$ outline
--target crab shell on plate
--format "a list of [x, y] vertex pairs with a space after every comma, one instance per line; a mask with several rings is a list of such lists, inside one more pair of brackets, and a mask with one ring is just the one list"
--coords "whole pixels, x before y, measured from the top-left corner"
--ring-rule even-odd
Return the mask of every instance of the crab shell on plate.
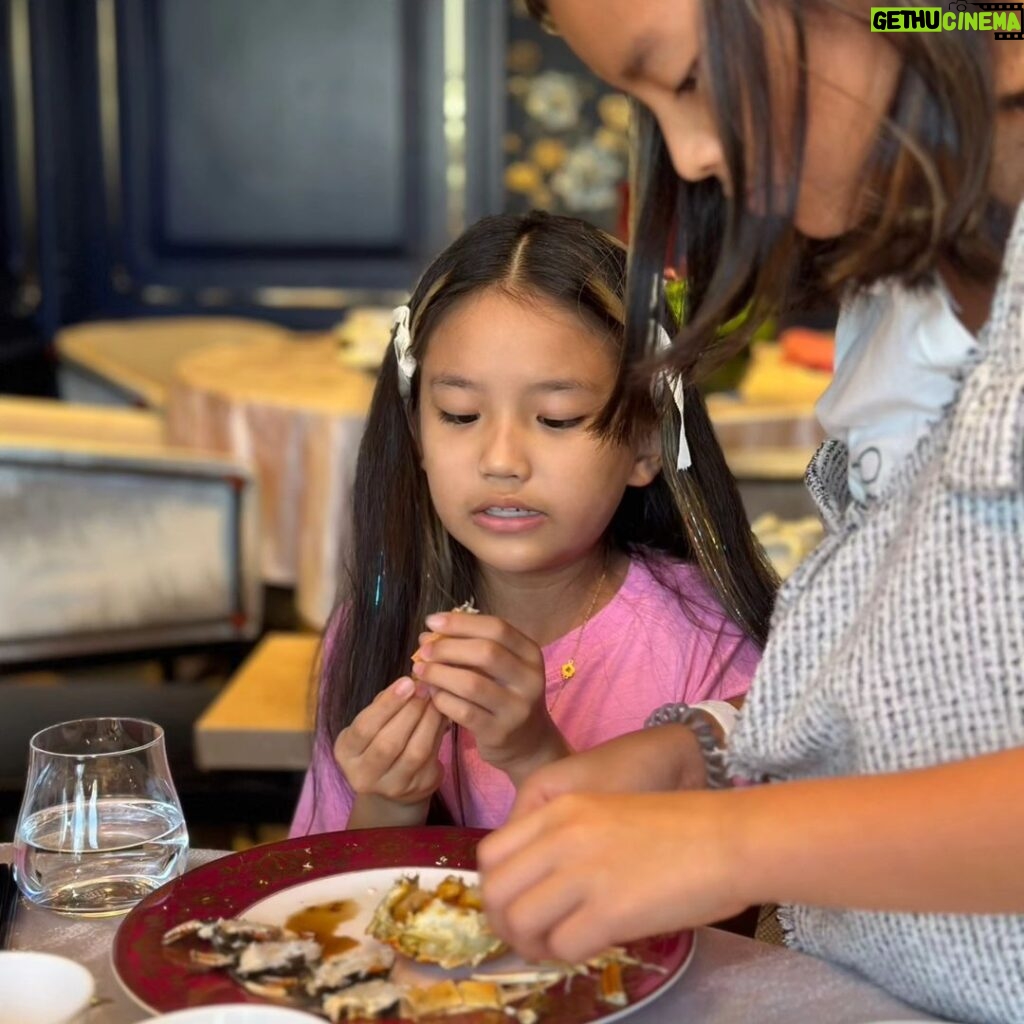
[[378, 905], [367, 929], [368, 934], [414, 960], [437, 964], [446, 969], [477, 965], [506, 951], [504, 943], [491, 931], [483, 912], [479, 889], [465, 884], [458, 876], [450, 875], [443, 880], [434, 891], [420, 889], [418, 876], [407, 876], [399, 879]]

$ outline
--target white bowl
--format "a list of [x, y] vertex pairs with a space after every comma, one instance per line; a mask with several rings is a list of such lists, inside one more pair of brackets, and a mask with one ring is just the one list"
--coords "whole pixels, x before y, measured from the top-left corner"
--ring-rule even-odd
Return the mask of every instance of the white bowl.
[[23, 951], [0, 951], [0, 1024], [70, 1024], [88, 1005], [94, 993], [94, 979], [86, 968], [72, 960], [51, 954]]
[[321, 1017], [295, 1010], [273, 1006], [242, 1004], [225, 1004], [220, 1005], [186, 1009], [147, 1019], [142, 1024], [211, 1024], [307, 1024], [311, 1021], [324, 1021]]

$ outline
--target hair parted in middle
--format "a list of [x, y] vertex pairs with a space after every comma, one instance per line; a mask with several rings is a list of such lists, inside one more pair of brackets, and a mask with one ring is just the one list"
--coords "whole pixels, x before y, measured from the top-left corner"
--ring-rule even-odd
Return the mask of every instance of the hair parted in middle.
[[[697, 564], [724, 609], [745, 633], [763, 645], [774, 599], [776, 576], [749, 528], [736, 485], [716, 439], [699, 392], [687, 388], [684, 423], [694, 462], [687, 472], [675, 470], [680, 420], [671, 396], [629, 386], [630, 367], [622, 360], [626, 250], [618, 240], [579, 219], [536, 213], [487, 217], [470, 228], [428, 266], [410, 298], [411, 351], [419, 367], [433, 335], [461, 301], [486, 289], [497, 289], [525, 304], [545, 299], [577, 314], [586, 325], [608, 341], [618, 364], [618, 385], [592, 429], [610, 441], [624, 441], [660, 426], [664, 469], [648, 487], [627, 489], [608, 529], [605, 544], [646, 561], [657, 576], [659, 556]], [[387, 352], [373, 398], [359, 454], [354, 488], [353, 543], [325, 646], [318, 720], [319, 738], [330, 743], [378, 693], [407, 672], [427, 615], [459, 605], [478, 592], [475, 556], [447, 533], [432, 504], [416, 438], [420, 372], [414, 375], [409, 399], [402, 398], [394, 345]]]

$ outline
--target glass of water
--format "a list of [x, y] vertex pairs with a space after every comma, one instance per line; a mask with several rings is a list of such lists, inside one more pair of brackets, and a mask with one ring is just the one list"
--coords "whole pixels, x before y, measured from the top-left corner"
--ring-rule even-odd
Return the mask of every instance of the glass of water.
[[28, 776], [15, 836], [15, 872], [19, 888], [27, 899], [55, 911], [94, 916], [123, 914], [144, 896], [185, 871], [189, 838], [167, 761], [162, 727], [151, 722], [128, 718], [90, 718], [61, 723], [41, 730], [31, 738]]

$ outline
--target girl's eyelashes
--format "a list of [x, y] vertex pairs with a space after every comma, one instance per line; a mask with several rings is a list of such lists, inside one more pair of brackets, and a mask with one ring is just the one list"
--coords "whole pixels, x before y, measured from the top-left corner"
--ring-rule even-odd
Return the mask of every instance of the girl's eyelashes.
[[[538, 416], [537, 420], [543, 426], [553, 430], [568, 430], [578, 426], [584, 422], [586, 417], [582, 416], [566, 419], [557, 419], [548, 417]], [[466, 426], [479, 419], [479, 414], [454, 414], [442, 410], [438, 410], [439, 419], [444, 423], [459, 426]]]
[[567, 430], [580, 425], [586, 418], [581, 416], [569, 419], [554, 419], [546, 417], [538, 417], [538, 421], [543, 425], [554, 430]]
[[446, 412], [442, 410], [438, 410], [438, 415], [442, 422], [455, 425], [467, 425], [478, 419], [478, 414], [454, 414]]
[[698, 83], [697, 78], [697, 65], [696, 61], [690, 68], [686, 76], [676, 88], [675, 92], [678, 97], [696, 91]]

